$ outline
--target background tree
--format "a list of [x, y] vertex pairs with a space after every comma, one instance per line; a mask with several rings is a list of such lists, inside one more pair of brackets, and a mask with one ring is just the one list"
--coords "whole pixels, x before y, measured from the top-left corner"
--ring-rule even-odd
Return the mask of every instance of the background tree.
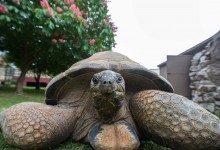
[[[54, 68], [61, 68], [62, 71], [69, 67], [72, 63], [87, 57], [98, 51], [110, 50], [115, 44], [114, 37], [114, 33], [116, 30], [108, 14], [107, 1], [101, 0], [50, 0], [49, 2], [46, 0], [0, 0], [0, 43], [0, 50], [5, 51], [9, 61], [14, 62], [16, 66], [20, 68], [21, 72], [16, 85], [18, 94], [22, 92], [23, 82], [27, 71], [40, 66], [35, 64], [40, 64], [47, 67], [52, 66], [51, 64], [55, 64]], [[47, 69], [52, 73], [59, 72], [59, 69]], [[50, 62], [46, 59], [50, 58]]]
[[64, 71], [67, 67], [68, 68], [74, 63], [78, 61], [79, 60], [72, 57], [72, 56], [65, 53], [64, 53], [57, 51], [52, 54], [54, 55], [41, 55], [41, 57], [37, 57], [39, 58], [32, 64], [31, 70], [34, 74], [35, 82], [36, 83], [35, 85], [36, 89], [40, 89], [40, 78], [42, 74], [46, 74], [52, 76], [59, 74], [59, 73]]

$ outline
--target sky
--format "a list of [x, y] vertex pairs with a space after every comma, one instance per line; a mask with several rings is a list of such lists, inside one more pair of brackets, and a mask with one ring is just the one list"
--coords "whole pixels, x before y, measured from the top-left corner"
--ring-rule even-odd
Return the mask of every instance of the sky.
[[115, 38], [117, 45], [113, 50], [128, 56], [128, 57], [150, 69], [154, 69], [162, 62], [166, 61], [167, 55], [177, 55], [203, 41], [215, 34], [220, 30], [220, 0], [112, 0], [108, 4], [109, 10], [112, 20], [118, 28], [117, 35]]

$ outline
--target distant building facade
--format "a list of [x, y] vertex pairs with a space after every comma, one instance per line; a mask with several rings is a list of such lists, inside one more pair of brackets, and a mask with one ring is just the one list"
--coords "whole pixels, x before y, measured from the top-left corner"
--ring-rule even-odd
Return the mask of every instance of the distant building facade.
[[[35, 80], [33, 72], [29, 71], [28, 72], [25, 77], [24, 83], [23, 84], [27, 86], [35, 86], [36, 84], [36, 80]], [[50, 76], [43, 74], [42, 74], [39, 81], [40, 82], [40, 86], [42, 87], [46, 87], [49, 82], [50, 82], [51, 78]], [[19, 77], [21, 72], [20, 71], [19, 69], [16, 69], [14, 75], [13, 80], [16, 81], [17, 81], [18, 77]]]
[[154, 72], [158, 74], [160, 73], [160, 71], [157, 67], [156, 69], [149, 69], [149, 70]]
[[2, 57], [0, 57], [0, 85], [9, 83], [11, 82], [13, 78], [14, 72], [15, 69], [10, 65], [6, 63], [5, 62], [4, 58]]

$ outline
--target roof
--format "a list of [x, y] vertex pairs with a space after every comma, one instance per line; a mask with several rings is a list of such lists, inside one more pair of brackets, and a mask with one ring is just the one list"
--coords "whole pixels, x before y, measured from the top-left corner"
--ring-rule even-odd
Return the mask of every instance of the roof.
[[166, 61], [162, 63], [156, 66], [161, 67], [165, 65], [166, 65]]
[[[220, 37], [220, 31], [217, 32], [217, 33], [205, 40], [198, 44], [183, 52], [178, 55], [193, 55], [204, 49], [206, 45], [214, 39], [215, 39], [219, 37]], [[161, 67], [165, 65], [166, 65], [166, 61], [162, 63], [156, 66]]]

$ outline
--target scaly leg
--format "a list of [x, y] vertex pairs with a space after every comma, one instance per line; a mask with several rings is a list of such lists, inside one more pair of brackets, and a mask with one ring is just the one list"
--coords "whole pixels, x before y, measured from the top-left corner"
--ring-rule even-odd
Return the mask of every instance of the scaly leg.
[[7, 109], [1, 113], [0, 117], [0, 121], [1, 129], [3, 133], [5, 139], [8, 144], [25, 149], [39, 149], [56, 145], [60, 143], [66, 139], [71, 135], [73, 129], [74, 123], [74, 110], [72, 109], [58, 108], [60, 107], [45, 105], [45, 104], [29, 102], [17, 104]]
[[180, 95], [154, 90], [148, 90], [146, 91], [142, 91], [136, 94], [130, 101], [130, 107], [134, 119], [141, 130], [145, 137], [151, 139], [160, 144], [168, 146], [175, 149], [191, 149], [189, 150], [198, 149], [220, 149], [220, 122], [219, 118], [209, 112], [197, 104]]

